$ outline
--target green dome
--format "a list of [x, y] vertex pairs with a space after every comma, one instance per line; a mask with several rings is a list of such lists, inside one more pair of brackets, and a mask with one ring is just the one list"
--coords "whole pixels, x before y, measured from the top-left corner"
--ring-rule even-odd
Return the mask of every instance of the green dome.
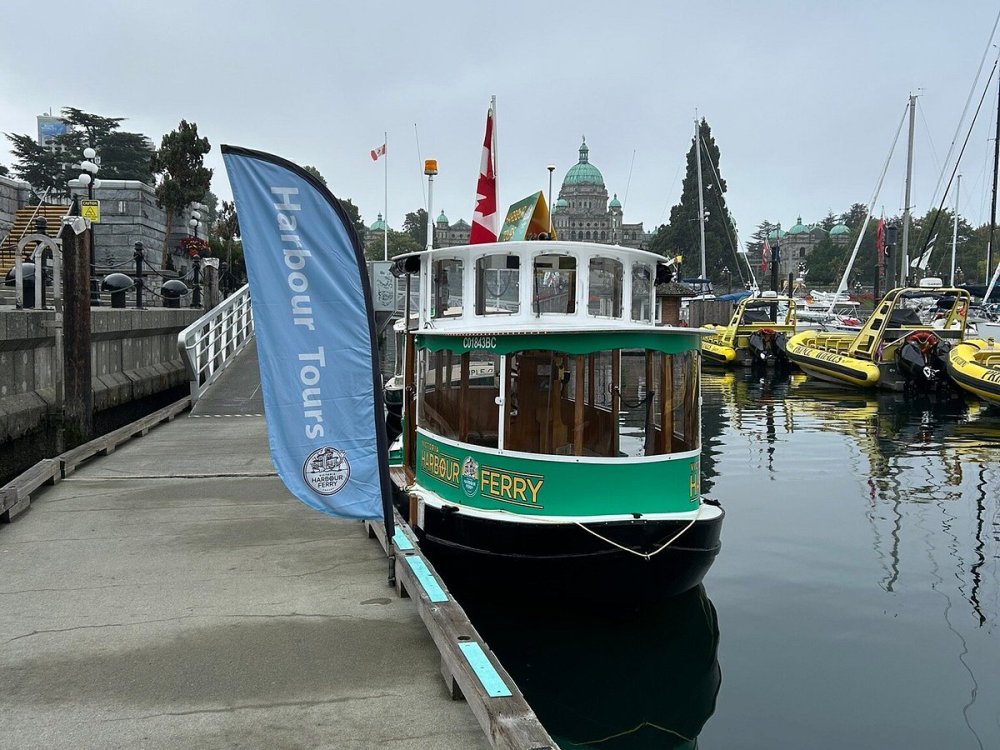
[[562, 197], [557, 199], [554, 205], [555, 208], [565, 208], [569, 206], [568, 200]]
[[442, 210], [439, 216], [437, 217], [436, 222], [438, 224], [443, 224], [447, 225], [449, 222], [446, 216]]
[[387, 228], [386, 222], [384, 221], [381, 213], [379, 213], [377, 220], [369, 227], [370, 231], [375, 232], [385, 232]]
[[563, 185], [595, 185], [603, 187], [604, 183], [603, 177], [600, 171], [593, 165], [589, 163], [589, 150], [584, 139], [579, 151], [579, 162], [569, 169], [563, 181]]
[[844, 224], [837, 224], [831, 228], [830, 233], [831, 236], [838, 235], [846, 235], [850, 233], [850, 229]]
[[802, 224], [801, 216], [799, 216], [795, 225], [788, 230], [790, 234], [802, 234], [810, 232], [810, 228], [807, 226]]
[[621, 202], [617, 198], [617, 194], [615, 193], [612, 199], [609, 203], [609, 208], [615, 208], [620, 209], [622, 206]]

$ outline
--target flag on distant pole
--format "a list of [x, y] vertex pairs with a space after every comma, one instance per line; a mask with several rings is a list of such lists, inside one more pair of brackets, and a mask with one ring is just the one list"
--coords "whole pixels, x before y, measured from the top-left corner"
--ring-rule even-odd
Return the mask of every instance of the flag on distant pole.
[[[384, 252], [384, 261], [388, 261], [388, 219], [389, 215], [388, 210], [388, 161], [387, 156], [384, 165], [384, 218], [385, 224], [383, 230]], [[370, 154], [373, 161], [377, 161], [382, 156], [386, 156], [387, 152], [387, 131], [384, 135], [384, 140], [382, 145], [371, 150]]]
[[480, 173], [477, 185], [477, 193], [470, 235], [470, 244], [497, 242], [497, 206], [496, 179], [493, 156], [494, 124], [493, 120], [494, 114], [492, 104], [487, 115], [484, 143], [482, 152]]
[[382, 145], [376, 148], [371, 150], [370, 154], [373, 161], [377, 161], [379, 157], [380, 157], [386, 154], [387, 143], [383, 143]]
[[766, 236], [765, 235], [763, 246], [760, 269], [762, 273], [767, 273], [771, 259], [771, 249]]

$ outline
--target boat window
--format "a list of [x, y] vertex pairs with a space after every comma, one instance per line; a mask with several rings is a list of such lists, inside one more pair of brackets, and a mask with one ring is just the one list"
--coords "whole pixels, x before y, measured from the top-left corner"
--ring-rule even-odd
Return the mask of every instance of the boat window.
[[459, 259], [441, 259], [435, 261], [432, 266], [432, 318], [455, 317], [460, 316], [463, 311], [463, 262]]
[[632, 266], [631, 318], [637, 321], [651, 321], [653, 312], [652, 286], [651, 281], [653, 277], [652, 267], [646, 264], [636, 263]]
[[577, 355], [541, 350], [524, 351], [509, 356], [507, 372], [507, 397], [504, 410], [506, 449], [533, 453], [611, 458], [660, 455], [697, 449], [698, 441], [698, 353], [688, 352], [673, 355], [641, 349], [606, 351]]
[[512, 255], [498, 255], [480, 257], [476, 263], [476, 290], [475, 311], [477, 315], [512, 314], [519, 312], [519, 257]]
[[576, 259], [571, 256], [547, 254], [535, 257], [533, 269], [533, 312], [537, 314], [550, 313], [573, 314], [576, 309]]
[[497, 447], [499, 416], [496, 400], [499, 395], [499, 356], [486, 352], [467, 352], [459, 355], [447, 351], [435, 352], [424, 351], [422, 356], [418, 382], [422, 392], [421, 407], [418, 414], [418, 426], [440, 436], [487, 447]]
[[588, 312], [591, 315], [619, 318], [622, 316], [623, 277], [623, 266], [621, 262], [610, 258], [596, 257], [590, 259], [589, 272]]

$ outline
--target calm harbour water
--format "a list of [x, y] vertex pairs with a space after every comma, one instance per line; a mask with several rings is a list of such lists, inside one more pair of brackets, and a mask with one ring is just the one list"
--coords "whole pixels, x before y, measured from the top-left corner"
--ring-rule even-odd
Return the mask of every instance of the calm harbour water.
[[553, 607], [492, 602], [474, 592], [456, 592], [471, 617], [562, 747], [625, 748], [1000, 748], [1000, 414], [973, 402], [908, 402], [895, 395], [868, 395], [816, 384], [799, 374], [762, 380], [743, 373], [704, 373], [703, 490], [727, 508], [722, 550], [700, 590], [634, 611], [594, 603]]

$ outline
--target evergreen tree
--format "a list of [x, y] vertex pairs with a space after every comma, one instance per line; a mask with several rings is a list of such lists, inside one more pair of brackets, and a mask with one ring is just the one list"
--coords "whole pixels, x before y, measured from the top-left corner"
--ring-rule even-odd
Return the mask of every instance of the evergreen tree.
[[[702, 165], [703, 203], [706, 215], [705, 238], [706, 271], [709, 277], [718, 280], [722, 278], [722, 269], [739, 262], [734, 253], [735, 227], [725, 202], [726, 182], [721, 178], [720, 151], [711, 135], [711, 129], [703, 118], [698, 126], [702, 148], [701, 159]], [[701, 273], [698, 184], [696, 145], [693, 138], [687, 157], [687, 171], [683, 181], [680, 203], [672, 207], [668, 224], [661, 226], [650, 243], [650, 250], [665, 256], [684, 255], [684, 275], [693, 276]]]
[[421, 250], [426, 245], [427, 231], [427, 212], [422, 208], [414, 212], [408, 212], [404, 218], [403, 231], [415, 240]]
[[326, 180], [320, 172], [316, 166], [306, 165], [303, 166], [303, 170], [312, 175], [318, 180], [320, 181], [323, 186], [329, 186]]
[[196, 124], [181, 120], [177, 129], [163, 136], [159, 151], [155, 154], [152, 165], [153, 173], [163, 176], [156, 188], [157, 203], [167, 211], [165, 238], [160, 268], [165, 268], [170, 255], [168, 246], [174, 215], [180, 212], [193, 202], [199, 202], [208, 192], [213, 171], [203, 166], [204, 156], [211, 149], [207, 138], [199, 137]]
[[338, 199], [341, 205], [345, 211], [360, 241], [364, 242], [367, 231], [367, 228], [362, 219], [359, 208], [353, 203], [351, 199]]

